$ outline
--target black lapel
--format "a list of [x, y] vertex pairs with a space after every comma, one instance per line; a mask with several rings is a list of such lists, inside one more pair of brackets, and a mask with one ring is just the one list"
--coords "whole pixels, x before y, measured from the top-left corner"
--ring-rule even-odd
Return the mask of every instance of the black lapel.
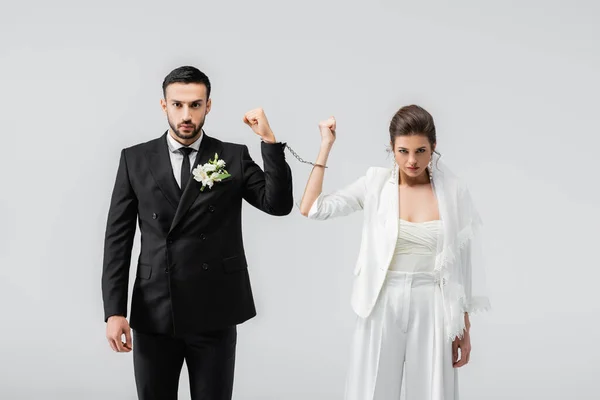
[[157, 184], [170, 204], [172, 205], [174, 209], [177, 209], [181, 196], [181, 191], [173, 174], [173, 170], [170, 158], [169, 151], [166, 139], [167, 132], [155, 141], [155, 146], [146, 153], [149, 163], [150, 171]]
[[[182, 194], [170, 230], [171, 232], [187, 212], [201, 192], [202, 183], [195, 180], [192, 174], [185, 190]], [[221, 157], [220, 153], [222, 149], [218, 141], [210, 137], [203, 133], [202, 141], [192, 169], [199, 165], [202, 165], [206, 163], [215, 156], [215, 152], [219, 154], [219, 158]]]

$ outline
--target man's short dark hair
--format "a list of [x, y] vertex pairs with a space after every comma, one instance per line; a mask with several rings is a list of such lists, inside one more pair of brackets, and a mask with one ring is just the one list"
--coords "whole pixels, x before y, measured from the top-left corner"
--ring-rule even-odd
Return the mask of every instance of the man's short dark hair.
[[191, 66], [183, 66], [175, 69], [168, 74], [165, 78], [162, 85], [163, 91], [163, 95], [166, 99], [166, 89], [168, 85], [175, 83], [195, 83], [204, 84], [207, 89], [207, 99], [210, 99], [211, 85], [208, 76], [196, 68]]

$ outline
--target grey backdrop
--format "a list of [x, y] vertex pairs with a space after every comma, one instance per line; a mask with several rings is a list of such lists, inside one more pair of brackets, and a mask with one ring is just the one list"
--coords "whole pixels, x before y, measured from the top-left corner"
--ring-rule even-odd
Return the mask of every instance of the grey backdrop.
[[[600, 218], [597, 176], [600, 46], [599, 3], [588, 1], [463, 2], [351, 1], [123, 2], [38, 1], [2, 3], [0, 15], [0, 128], [2, 132], [0, 223], [0, 364], [0, 399], [135, 399], [132, 354], [114, 354], [105, 341], [100, 286], [104, 225], [120, 149], [158, 136], [168, 127], [159, 106], [161, 80], [172, 68], [191, 63], [206, 72], [213, 82], [213, 109], [207, 120], [206, 131], [220, 139], [248, 144], [253, 157], [262, 165], [258, 138], [241, 121], [244, 111], [263, 106], [279, 140], [286, 141], [306, 159], [313, 160], [319, 149], [318, 121], [336, 115], [339, 135], [330, 160], [324, 189], [329, 191], [351, 182], [372, 165], [390, 165], [385, 149], [389, 119], [400, 106], [417, 102], [435, 115], [442, 157], [468, 181], [486, 224], [487, 273], [494, 312], [472, 321], [473, 361], [459, 372], [462, 399], [597, 399], [599, 304], [596, 294], [599, 280], [598, 229]], [[302, 218], [297, 208], [285, 219], [266, 216], [245, 204], [244, 231], [259, 316], [240, 327], [234, 399], [341, 399], [354, 317], [349, 305], [352, 271], [359, 244], [361, 215], [320, 223]], [[294, 173], [294, 191], [298, 202], [310, 168], [287, 155]], [[181, 399], [189, 399], [186, 369], [181, 378]]]

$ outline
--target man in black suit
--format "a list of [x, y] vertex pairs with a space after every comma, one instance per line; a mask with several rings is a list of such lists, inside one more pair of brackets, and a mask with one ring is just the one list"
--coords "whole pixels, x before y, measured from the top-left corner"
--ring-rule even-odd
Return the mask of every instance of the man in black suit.
[[[247, 112], [243, 119], [262, 140], [261, 147], [264, 171], [250, 158], [247, 146], [223, 142], [206, 135], [202, 128], [211, 107], [209, 78], [196, 68], [185, 66], [173, 70], [164, 80], [161, 104], [171, 128], [158, 138], [122, 150], [109, 210], [105, 238], [102, 287], [107, 338], [112, 349], [117, 352], [133, 352], [136, 387], [140, 399], [177, 400], [179, 378], [184, 359], [188, 368], [192, 399], [213, 400], [231, 399], [232, 393], [237, 332], [236, 326], [256, 315], [242, 239], [241, 219], [242, 199], [270, 215], [282, 216], [290, 214], [293, 204], [291, 171], [284, 157], [285, 144], [277, 142], [262, 108]], [[131, 304], [130, 327], [127, 320], [128, 279], [136, 222], [140, 225], [141, 243]], [[215, 158], [225, 163], [224, 169], [232, 176], [210, 182], [195, 177], [202, 175], [196, 167], [200, 168]]]

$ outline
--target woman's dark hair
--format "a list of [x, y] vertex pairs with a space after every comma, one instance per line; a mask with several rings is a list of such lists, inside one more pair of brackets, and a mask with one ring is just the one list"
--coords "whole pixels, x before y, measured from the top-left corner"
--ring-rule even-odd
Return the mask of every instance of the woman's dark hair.
[[398, 110], [391, 120], [389, 129], [390, 135], [390, 141], [393, 145], [395, 138], [400, 136], [425, 135], [428, 139], [432, 148], [436, 142], [436, 131], [433, 116], [420, 106], [414, 105], [410, 105], [401, 108]]
[[211, 86], [209, 78], [202, 72], [196, 68], [191, 66], [183, 66], [175, 69], [168, 74], [165, 78], [162, 85], [163, 95], [166, 99], [166, 89], [168, 85], [175, 83], [195, 83], [204, 84], [207, 89], [207, 99], [210, 98]]

